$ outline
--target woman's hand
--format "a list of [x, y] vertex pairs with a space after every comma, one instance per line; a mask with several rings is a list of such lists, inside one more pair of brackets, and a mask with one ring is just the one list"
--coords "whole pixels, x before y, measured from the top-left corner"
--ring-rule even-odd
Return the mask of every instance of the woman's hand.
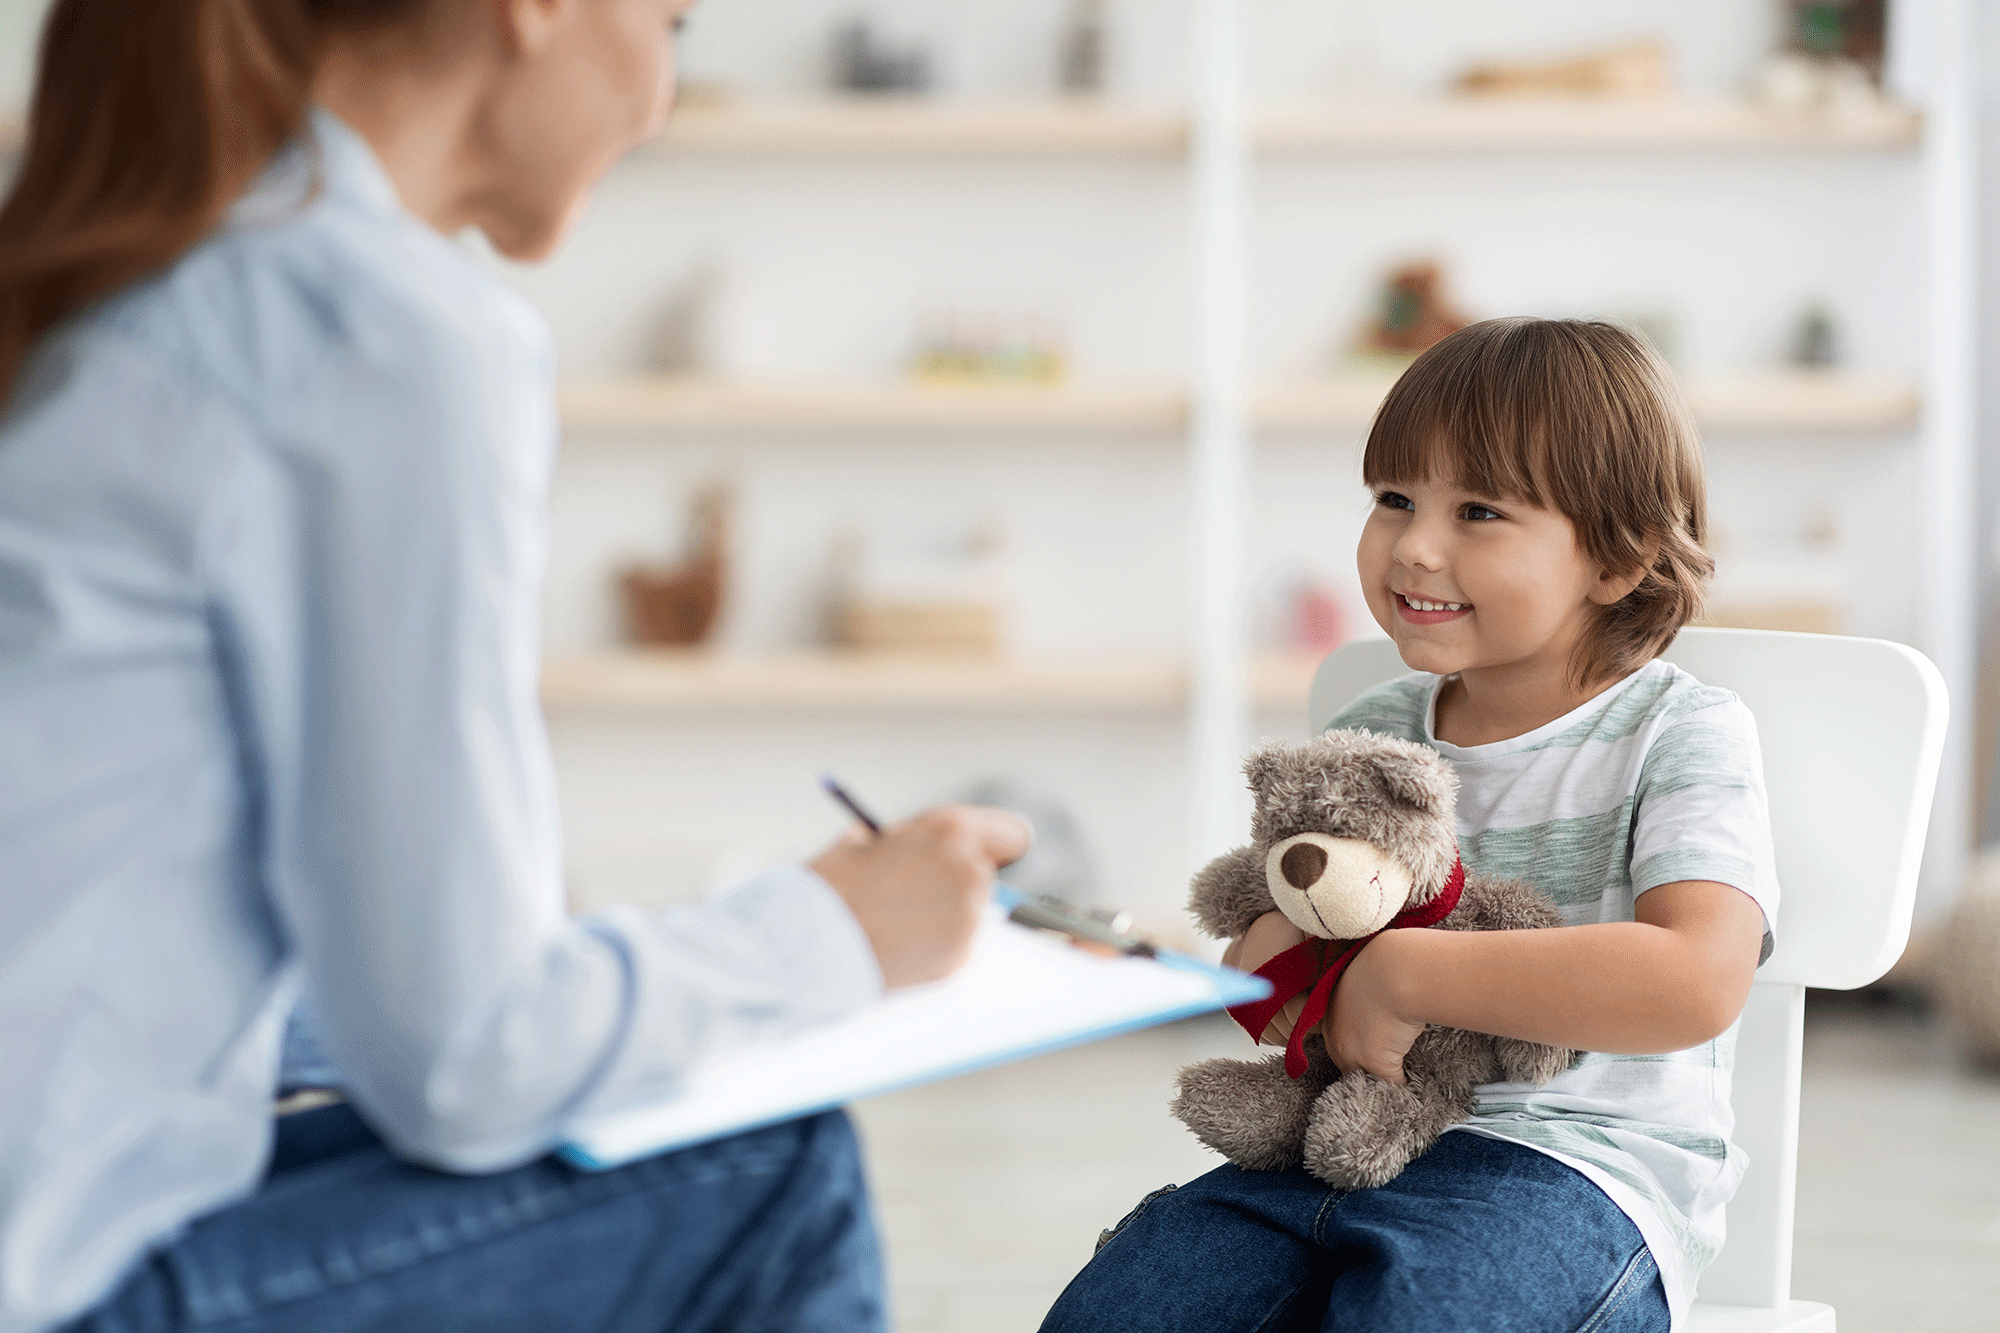
[[[1225, 950], [1222, 961], [1226, 965], [1253, 972], [1271, 958], [1312, 937], [1292, 923], [1282, 912], [1274, 910], [1261, 915], [1242, 936], [1231, 942]], [[1259, 1038], [1260, 1044], [1283, 1047], [1288, 1043], [1293, 1029], [1306, 1003], [1306, 996], [1301, 995], [1290, 1002], [1276, 1015]]]
[[1006, 811], [951, 805], [923, 813], [874, 837], [855, 829], [809, 864], [846, 902], [874, 949], [886, 986], [893, 988], [941, 979], [964, 963], [997, 869], [1020, 858], [1033, 839], [1027, 822]]
[[1405, 1015], [1395, 997], [1410, 960], [1402, 936], [1421, 932], [1385, 931], [1366, 944], [1348, 966], [1335, 987], [1329, 1011], [1320, 1025], [1327, 1051], [1342, 1073], [1361, 1070], [1394, 1084], [1406, 1083], [1402, 1060], [1426, 1025]]

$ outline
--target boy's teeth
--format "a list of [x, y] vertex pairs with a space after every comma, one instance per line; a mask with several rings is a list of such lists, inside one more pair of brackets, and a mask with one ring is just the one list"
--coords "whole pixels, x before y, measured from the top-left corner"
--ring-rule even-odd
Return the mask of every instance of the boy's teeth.
[[1405, 601], [1415, 609], [1422, 611], [1457, 611], [1465, 608], [1465, 604], [1428, 602], [1405, 596]]

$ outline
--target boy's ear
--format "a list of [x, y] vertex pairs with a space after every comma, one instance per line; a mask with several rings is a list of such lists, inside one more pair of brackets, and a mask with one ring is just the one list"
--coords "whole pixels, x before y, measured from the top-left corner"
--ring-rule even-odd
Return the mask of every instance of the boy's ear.
[[1588, 593], [1589, 599], [1598, 605], [1607, 606], [1615, 605], [1640, 585], [1660, 557], [1660, 542], [1654, 541], [1648, 543], [1639, 560], [1628, 572], [1616, 574], [1600, 570], [1597, 580]]

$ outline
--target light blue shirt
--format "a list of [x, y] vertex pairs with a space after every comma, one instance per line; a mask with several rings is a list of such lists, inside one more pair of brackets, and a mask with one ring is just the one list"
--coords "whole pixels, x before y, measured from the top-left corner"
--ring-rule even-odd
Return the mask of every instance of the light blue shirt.
[[283, 155], [219, 233], [161, 275], [96, 306], [42, 343], [0, 419], [0, 1333], [38, 1331], [96, 1302], [152, 1244], [256, 1187], [266, 1159], [282, 1026], [302, 989], [355, 1103], [398, 1152], [447, 1169], [490, 1172], [542, 1154], [572, 1114], [657, 1095], [706, 1054], [851, 1011], [879, 993], [882, 981], [860, 927], [824, 881], [796, 866], [767, 873], [683, 912], [565, 915], [555, 794], [536, 692], [545, 499], [555, 450], [551, 345], [537, 313], [463, 251], [405, 213], [366, 143], [320, 112], [303, 144]]

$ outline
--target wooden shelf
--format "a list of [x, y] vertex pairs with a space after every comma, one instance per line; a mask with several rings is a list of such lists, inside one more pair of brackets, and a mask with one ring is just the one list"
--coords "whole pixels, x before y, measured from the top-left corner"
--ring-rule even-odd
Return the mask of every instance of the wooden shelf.
[[[729, 710], [876, 710], [1157, 712], [1185, 706], [1189, 674], [1180, 663], [1161, 659], [1042, 662], [824, 652], [764, 657], [720, 656], [696, 650], [631, 650], [551, 659], [543, 665], [542, 699], [552, 709]], [[1261, 706], [1304, 708], [1317, 656], [1257, 658], [1252, 667], [1252, 687]]]
[[979, 104], [889, 97], [687, 108], [676, 113], [662, 137], [642, 151], [648, 155], [986, 155], [1131, 155], [1176, 156], [1185, 153], [1189, 137], [1188, 119], [1182, 112], [1082, 101]]
[[1893, 106], [1835, 115], [1777, 112], [1745, 101], [1716, 99], [1615, 100], [1464, 98], [1457, 99], [1357, 101], [1268, 110], [1255, 116], [1253, 132], [1258, 149], [1271, 154], [1396, 154], [1416, 152], [1641, 152], [1715, 150], [1764, 151], [1775, 150], [1874, 151], [1911, 149], [1919, 143], [1922, 119], [1915, 111]]
[[[1828, 372], [1776, 372], [1759, 375], [1692, 379], [1685, 387], [1689, 404], [1702, 426], [1710, 431], [1756, 433], [1858, 433], [1904, 431], [1916, 425], [1921, 399], [1914, 383], [1904, 378]], [[1271, 388], [1258, 395], [1256, 417], [1264, 429], [1280, 432], [1366, 428], [1389, 385], [1388, 378], [1360, 377], [1307, 381]]]
[[1174, 431], [1186, 424], [1186, 396], [1175, 390], [1132, 390], [1026, 386], [937, 386], [909, 383], [870, 385], [765, 385], [693, 380], [639, 380], [574, 381], [563, 384], [560, 397], [564, 425], [572, 432], [597, 433], [701, 429], [872, 430], [970, 431], [975, 430]]
[[[793, 386], [662, 379], [567, 382], [560, 393], [564, 425], [573, 435], [652, 434], [707, 429], [730, 431], [1109, 432], [1179, 432], [1188, 421], [1188, 400], [1181, 391], [981, 386], [943, 387], [912, 384]], [[1704, 427], [1724, 433], [1853, 433], [1905, 431], [1917, 422], [1921, 402], [1915, 383], [1899, 377], [1836, 372], [1767, 374], [1696, 379], [1687, 386], [1689, 401]], [[1365, 428], [1392, 381], [1387, 377], [1355, 375], [1269, 386], [1256, 395], [1254, 410], [1259, 428], [1277, 433]]]

